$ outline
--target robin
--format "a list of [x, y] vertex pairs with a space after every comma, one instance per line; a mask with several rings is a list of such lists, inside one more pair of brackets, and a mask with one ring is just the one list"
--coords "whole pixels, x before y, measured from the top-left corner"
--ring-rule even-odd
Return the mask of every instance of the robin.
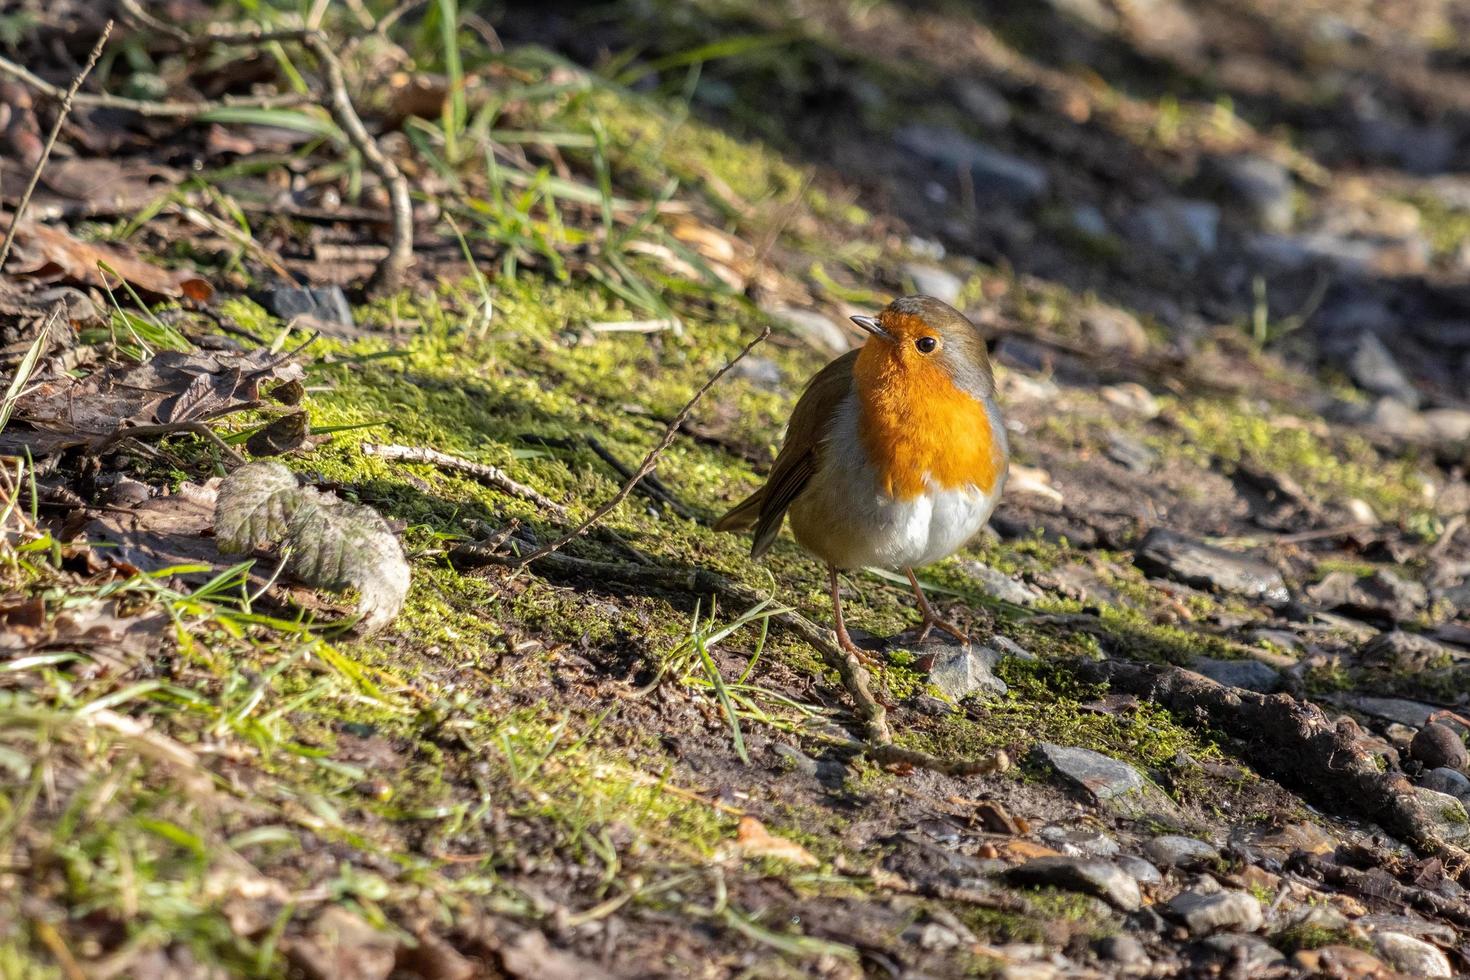
[[717, 521], [716, 530], [755, 529], [751, 555], [758, 558], [770, 549], [788, 514], [797, 543], [827, 564], [837, 640], [843, 650], [862, 656], [845, 627], [838, 587], [838, 570], [871, 567], [904, 571], [913, 589], [922, 618], [920, 642], [936, 627], [967, 643], [965, 632], [941, 619], [925, 596], [912, 569], [940, 560], [962, 547], [988, 520], [1004, 487], [1008, 464], [1008, 447], [986, 348], [980, 332], [964, 315], [942, 301], [925, 295], [896, 298], [876, 317], [854, 315], [851, 319], [870, 334], [864, 345], [832, 361], [812, 378], [794, 408], [783, 444], [765, 484]]

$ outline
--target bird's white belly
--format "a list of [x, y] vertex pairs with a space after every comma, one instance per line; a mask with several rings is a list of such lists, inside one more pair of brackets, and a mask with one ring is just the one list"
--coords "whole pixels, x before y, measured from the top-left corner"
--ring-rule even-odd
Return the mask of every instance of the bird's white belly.
[[823, 560], [839, 568], [878, 567], [893, 569], [923, 566], [943, 558], [958, 550], [984, 526], [995, 506], [1004, 485], [1003, 473], [990, 492], [971, 486], [948, 488], [933, 487], [908, 500], [893, 499], [880, 489], [873, 469], [864, 463], [857, 446], [855, 418], [849, 412], [839, 411], [824, 465], [790, 509], [789, 516], [797, 541]]

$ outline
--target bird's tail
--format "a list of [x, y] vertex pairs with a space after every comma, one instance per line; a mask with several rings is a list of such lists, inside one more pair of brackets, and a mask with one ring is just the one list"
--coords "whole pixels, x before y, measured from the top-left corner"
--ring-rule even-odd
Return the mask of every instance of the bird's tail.
[[735, 532], [746, 530], [752, 527], [758, 522], [764, 495], [764, 487], [752, 494], [721, 517], [713, 526], [716, 531]]

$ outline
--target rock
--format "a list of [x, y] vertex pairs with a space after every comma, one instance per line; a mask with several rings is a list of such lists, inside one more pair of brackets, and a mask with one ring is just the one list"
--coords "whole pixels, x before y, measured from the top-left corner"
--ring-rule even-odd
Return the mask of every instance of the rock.
[[1120, 848], [1116, 840], [1102, 833], [1081, 828], [1071, 829], [1052, 825], [1040, 829], [1039, 835], [1046, 843], [1067, 855], [1076, 857], [1113, 858], [1119, 853]]
[[1306, 594], [1325, 608], [1361, 618], [1395, 621], [1407, 620], [1428, 605], [1428, 591], [1417, 582], [1407, 581], [1381, 568], [1369, 575], [1359, 577], [1345, 571], [1332, 572], [1306, 590]]
[[1143, 851], [1146, 857], [1160, 868], [1195, 868], [1218, 861], [1220, 856], [1216, 848], [1202, 840], [1178, 835], [1161, 835], [1143, 844]]
[[1098, 896], [1124, 912], [1138, 910], [1142, 904], [1142, 897], [1137, 882], [1123, 870], [1104, 860], [1067, 857], [1041, 857], [1007, 870], [1006, 878], [1013, 883], [1027, 885], [1045, 885]]
[[1359, 151], [1371, 162], [1392, 164], [1417, 175], [1430, 175], [1443, 172], [1453, 163], [1457, 151], [1455, 133], [1447, 127], [1438, 125], [1416, 125], [1399, 120], [1374, 116], [1358, 120], [1355, 133]]
[[1268, 942], [1257, 936], [1239, 933], [1222, 933], [1200, 940], [1199, 947], [1241, 965], [1243, 975], [1252, 976], [1274, 965], [1285, 961], [1285, 956]]
[[1420, 400], [1419, 393], [1382, 341], [1374, 333], [1364, 332], [1359, 334], [1352, 345], [1345, 362], [1346, 371], [1356, 384], [1374, 394], [1391, 397], [1412, 408], [1417, 408]]
[[1446, 666], [1453, 658], [1449, 650], [1441, 644], [1428, 637], [1400, 630], [1392, 630], [1378, 634], [1363, 647], [1361, 654], [1365, 665], [1409, 673], [1415, 673], [1434, 668]]
[[1402, 698], [1392, 698], [1359, 695], [1346, 698], [1346, 704], [1355, 710], [1374, 717], [1380, 718], [1418, 729], [1429, 723], [1429, 717], [1441, 710], [1436, 706]]
[[1274, 567], [1262, 561], [1214, 547], [1162, 528], [1153, 528], [1135, 550], [1135, 563], [1146, 572], [1171, 578], [1189, 585], [1276, 602], [1285, 602], [1289, 597], [1283, 577]]
[[1299, 235], [1286, 235], [1263, 232], [1250, 237], [1246, 243], [1246, 251], [1258, 261], [1285, 271], [1295, 270], [1307, 266], [1321, 265], [1336, 268], [1342, 271], [1368, 272], [1380, 251], [1374, 242], [1322, 232]]
[[1137, 243], [1186, 264], [1213, 253], [1218, 245], [1219, 208], [1211, 202], [1185, 199], [1165, 199], [1140, 206], [1131, 213], [1125, 223], [1125, 232]]
[[340, 286], [317, 287], [276, 286], [264, 290], [259, 297], [262, 304], [273, 314], [283, 320], [289, 320], [300, 317], [309, 317], [323, 323], [354, 327], [355, 323], [350, 304], [344, 292]]
[[1004, 130], [1010, 123], [1012, 116], [1010, 104], [1003, 95], [991, 86], [972, 78], [961, 78], [953, 84], [956, 101], [982, 128], [993, 130]]
[[1119, 27], [1117, 17], [1111, 5], [1100, 0], [1046, 0], [1047, 4], [1060, 13], [1075, 19], [1104, 35], [1110, 34]]
[[1008, 689], [1006, 684], [993, 674], [993, 668], [1002, 656], [992, 648], [971, 643], [967, 646], [945, 644], [940, 652], [934, 654], [928, 680], [947, 697], [956, 702], [978, 693], [1004, 694]]
[[424, 980], [472, 980], [481, 975], [481, 967], [460, 953], [447, 941], [428, 931], [421, 931], [415, 934], [416, 944], [412, 947], [405, 945], [399, 949], [396, 966], [398, 972], [406, 973]]
[[1283, 232], [1291, 227], [1294, 212], [1293, 189], [1290, 173], [1284, 166], [1267, 158], [1251, 154], [1212, 158], [1206, 162], [1202, 176], [1205, 182], [1229, 202], [1241, 208], [1256, 225], [1270, 231]]
[[1138, 939], [1127, 933], [1120, 933], [1100, 939], [1096, 948], [1101, 958], [1124, 967], [1141, 967], [1150, 963], [1150, 958], [1142, 943]]
[[1017, 581], [1009, 576], [977, 561], [966, 559], [961, 561], [959, 566], [966, 576], [977, 583], [988, 594], [1003, 601], [1029, 607], [1042, 598], [1043, 593], [1031, 586]]
[[1470, 794], [1470, 779], [1457, 769], [1445, 767], [1432, 768], [1424, 774], [1419, 784], [1425, 788], [1463, 800]]
[[1112, 229], [1102, 211], [1092, 205], [1077, 205], [1068, 212], [1067, 219], [1072, 229], [1086, 238], [1103, 240], [1112, 239]]
[[1109, 434], [1107, 446], [1105, 452], [1109, 459], [1135, 473], [1146, 473], [1153, 469], [1158, 460], [1157, 454], [1140, 440], [1121, 432], [1114, 431]]
[[1431, 430], [1421, 414], [1412, 407], [1396, 398], [1384, 395], [1378, 398], [1363, 421], [1378, 432], [1390, 439], [1418, 445], [1428, 443], [1431, 437]]
[[1351, 946], [1341, 945], [1329, 945], [1314, 949], [1299, 949], [1292, 957], [1291, 963], [1311, 976], [1339, 978], [1346, 980], [1387, 980], [1388, 969], [1380, 960], [1371, 954]]
[[817, 350], [830, 355], [844, 353], [852, 347], [853, 341], [848, 331], [824, 314], [783, 304], [779, 304], [764, 311], [781, 326]]
[[1436, 408], [1423, 411], [1420, 416], [1428, 430], [1430, 436], [1437, 445], [1458, 448], [1470, 441], [1470, 411], [1451, 408]]
[[1445, 840], [1454, 843], [1462, 843], [1470, 839], [1470, 815], [1461, 801], [1453, 796], [1422, 787], [1412, 787], [1417, 801], [1433, 822], [1435, 828]]
[[1448, 924], [1430, 921], [1411, 913], [1399, 914], [1367, 914], [1356, 920], [1356, 925], [1366, 930], [1386, 932], [1399, 932], [1415, 937], [1429, 937], [1448, 943], [1454, 942], [1458, 935], [1457, 930]]
[[1281, 675], [1275, 668], [1256, 660], [1227, 660], [1199, 657], [1190, 664], [1191, 669], [1223, 685], [1261, 693], [1273, 693], [1281, 687]]
[[1446, 768], [1463, 771], [1467, 762], [1467, 752], [1465, 744], [1458, 733], [1446, 726], [1436, 723], [1429, 723], [1419, 730], [1410, 744], [1410, 756], [1429, 769]]
[[1089, 347], [1106, 351], [1117, 351], [1133, 355], [1143, 354], [1148, 347], [1149, 339], [1144, 327], [1132, 314], [1117, 308], [1101, 306], [1093, 306], [1084, 310], [1080, 316], [1081, 331]]
[[1104, 401], [1131, 414], [1136, 415], [1145, 420], [1152, 420], [1160, 414], [1161, 408], [1156, 398], [1143, 386], [1133, 382], [1125, 382], [1120, 384], [1105, 386], [1099, 392]]
[[895, 140], [902, 148], [951, 174], [967, 171], [974, 183], [976, 196], [983, 201], [996, 201], [1015, 204], [1029, 204], [1046, 193], [1051, 182], [1046, 170], [1034, 163], [995, 149], [952, 129], [920, 124], [902, 126], [895, 134]]
[[731, 369], [731, 374], [748, 380], [758, 387], [768, 390], [776, 389], [781, 385], [783, 378], [780, 368], [773, 360], [755, 355], [749, 355], [739, 361]]
[[1175, 819], [1176, 807], [1166, 795], [1134, 767], [1086, 748], [1061, 746], [1051, 743], [1038, 743], [1037, 752], [1062, 775], [1087, 792], [1105, 808], [1133, 819]]
[[1115, 859], [1115, 863], [1142, 885], [1153, 885], [1162, 883], [1163, 877], [1159, 870], [1152, 864], [1142, 858], [1131, 855], [1122, 855]]
[[964, 284], [958, 276], [938, 266], [914, 262], [903, 263], [902, 271], [914, 284], [916, 291], [920, 294], [931, 296], [948, 304], [954, 304], [959, 296]]
[[1254, 932], [1262, 927], [1264, 919], [1260, 903], [1255, 897], [1245, 892], [1225, 890], [1215, 893], [1202, 893], [1196, 889], [1178, 894], [1164, 906], [1165, 912], [1185, 925], [1193, 936], [1202, 936], [1224, 931]]
[[1372, 937], [1375, 947], [1384, 960], [1400, 972], [1413, 977], [1436, 978], [1453, 976], [1453, 970], [1445, 954], [1436, 947], [1424, 941], [1401, 933], [1391, 932], [1377, 932]]
[[385, 980], [394, 970], [399, 942], [395, 933], [376, 929], [364, 919], [343, 907], [331, 905], [326, 907], [311, 925], [304, 936], [289, 940], [285, 947], [288, 957], [300, 971], [315, 980], [336, 980], [343, 977]]

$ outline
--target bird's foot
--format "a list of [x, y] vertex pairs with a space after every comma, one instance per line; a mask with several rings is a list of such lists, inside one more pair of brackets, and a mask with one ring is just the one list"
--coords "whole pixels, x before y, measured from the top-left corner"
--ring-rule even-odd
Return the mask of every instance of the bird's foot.
[[970, 636], [962, 629], [932, 614], [927, 614], [922, 621], [916, 642], [921, 644], [933, 630], [937, 629], [948, 634], [964, 646], [970, 646]]

